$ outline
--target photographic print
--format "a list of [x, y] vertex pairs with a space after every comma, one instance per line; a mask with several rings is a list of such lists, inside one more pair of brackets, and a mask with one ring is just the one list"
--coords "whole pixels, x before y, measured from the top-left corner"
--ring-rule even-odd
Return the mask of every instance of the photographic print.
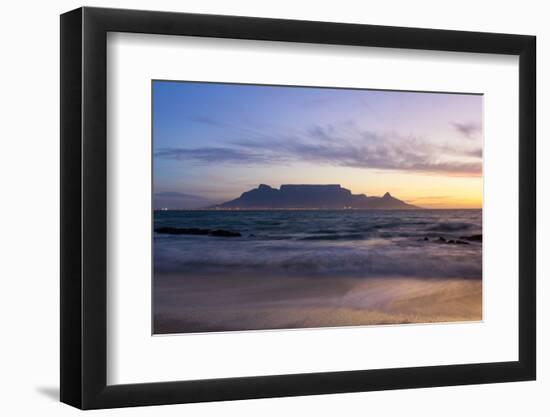
[[153, 207], [153, 334], [162, 334], [476, 321], [482, 320], [482, 178], [483, 98], [482, 94], [358, 89], [153, 80], [152, 85]]

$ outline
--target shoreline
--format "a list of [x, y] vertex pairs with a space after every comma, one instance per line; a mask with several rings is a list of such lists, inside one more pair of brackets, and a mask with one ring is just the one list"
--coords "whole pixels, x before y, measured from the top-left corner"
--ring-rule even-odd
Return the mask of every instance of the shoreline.
[[482, 281], [473, 279], [384, 277], [378, 278], [283, 277], [201, 276], [190, 276], [174, 273], [170, 274], [156, 272], [153, 281], [153, 322], [154, 334], [163, 334], [312, 328], [421, 323], [465, 322], [482, 320]]

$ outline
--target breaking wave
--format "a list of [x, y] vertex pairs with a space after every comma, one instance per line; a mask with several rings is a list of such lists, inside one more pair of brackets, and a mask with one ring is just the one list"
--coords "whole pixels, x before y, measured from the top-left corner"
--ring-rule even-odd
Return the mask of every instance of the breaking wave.
[[442, 211], [421, 210], [404, 212], [333, 212], [329, 211], [279, 212], [170, 212], [155, 213], [155, 227], [205, 228], [238, 231], [241, 237], [219, 237], [208, 235], [170, 235], [154, 234], [154, 265], [156, 271], [203, 275], [211, 273], [266, 276], [289, 275], [311, 275], [330, 276], [454, 278], [480, 279], [482, 274], [482, 244], [478, 242], [457, 245], [442, 243], [465, 234], [481, 234], [481, 210], [464, 210]]

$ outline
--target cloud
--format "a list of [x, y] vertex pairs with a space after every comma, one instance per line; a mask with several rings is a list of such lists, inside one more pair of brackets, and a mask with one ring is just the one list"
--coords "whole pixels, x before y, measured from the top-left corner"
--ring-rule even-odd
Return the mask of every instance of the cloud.
[[332, 139], [333, 136], [335, 132], [334, 133], [334, 128], [332, 125], [328, 125], [323, 127], [321, 126], [316, 125], [311, 127], [307, 130], [307, 133], [312, 137], [319, 138], [317, 139], [324, 140], [328, 140]]
[[265, 163], [270, 161], [267, 155], [261, 153], [227, 147], [205, 147], [201, 148], [164, 148], [160, 149], [155, 152], [155, 157], [164, 159], [181, 160], [188, 160], [206, 163]]
[[321, 107], [331, 103], [332, 101], [333, 100], [328, 97], [316, 97], [318, 98], [314, 98], [307, 100], [304, 101], [303, 104], [306, 107], [313, 107], [311, 108]]
[[202, 208], [213, 204], [212, 200], [205, 197], [174, 191], [164, 191], [154, 193], [153, 204], [155, 209], [169, 208], [172, 209], [191, 209]]
[[155, 197], [180, 198], [201, 198], [201, 197], [184, 193], [180, 192], [170, 191], [165, 191], [163, 192], [157, 192], [155, 193]]
[[287, 152], [299, 155], [301, 159], [311, 162], [321, 163], [332, 165], [383, 170], [393, 170], [466, 176], [475, 176], [481, 173], [481, 161], [446, 160], [438, 159], [443, 156], [437, 153], [437, 146], [430, 149], [423, 143], [408, 146], [400, 140], [376, 140], [369, 143], [358, 145], [340, 145], [337, 140], [329, 144], [314, 144], [294, 143], [287, 145]]
[[478, 123], [472, 123], [474, 122], [467, 123], [451, 122], [451, 124], [455, 129], [456, 130], [464, 136], [468, 138], [471, 138], [479, 133], [481, 133], [481, 125]]
[[473, 148], [475, 149], [465, 150], [463, 153], [463, 155], [477, 158], [482, 158], [482, 149], [480, 148]]
[[245, 139], [234, 141], [224, 141], [227, 145], [219, 147], [181, 148], [168, 148], [157, 150], [155, 157], [191, 161], [196, 163], [245, 164], [277, 164], [304, 161], [317, 164], [380, 170], [389, 170], [439, 174], [451, 176], [481, 176], [481, 149], [459, 144], [452, 146], [448, 144], [436, 142], [413, 136], [403, 136], [393, 132], [381, 133], [359, 129], [355, 123], [345, 122], [340, 125], [312, 126], [301, 134], [286, 136], [282, 135], [274, 139]]
[[225, 127], [224, 123], [210, 117], [202, 115], [197, 115], [193, 116], [189, 116], [188, 119], [193, 122], [210, 126], [217, 127]]

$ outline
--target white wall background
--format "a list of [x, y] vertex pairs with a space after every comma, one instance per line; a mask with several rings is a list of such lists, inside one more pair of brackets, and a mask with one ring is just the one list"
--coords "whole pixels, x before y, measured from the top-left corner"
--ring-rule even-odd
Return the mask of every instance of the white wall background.
[[[59, 14], [82, 5], [79, 1], [64, 0], [55, 2], [7, 2], [2, 9], [1, 30], [0, 149], [0, 185], [2, 192], [0, 223], [0, 283], [0, 319], [2, 335], [0, 346], [0, 409], [3, 415], [76, 415], [78, 411], [57, 402], [58, 391], [59, 227]], [[165, 0], [88, 1], [85, 5], [317, 20], [530, 34], [538, 36], [539, 238], [538, 292], [539, 376], [536, 382], [350, 394], [99, 411], [95, 415], [151, 415], [236, 416], [317, 414], [321, 416], [344, 415], [391, 415], [423, 416], [514, 415], [545, 416], [550, 414], [550, 403], [547, 398], [550, 391], [550, 328], [545, 321], [550, 315], [550, 304], [545, 302], [550, 296], [550, 285], [546, 279], [550, 271], [550, 263], [546, 254], [550, 249], [550, 224], [540, 213], [550, 210], [550, 191], [543, 192], [543, 186], [550, 177], [550, 165], [542, 166], [544, 161], [550, 158], [550, 149], [541, 139], [549, 133], [549, 124], [542, 117], [550, 99], [550, 85], [543, 73], [550, 73], [550, 29], [544, 2], [533, 0], [513, 1], [474, 1], [448, 2], [423, 0], [409, 1], [314, 1], [282, 0], [265, 2], [250, 0], [189, 0], [185, 2]]]

